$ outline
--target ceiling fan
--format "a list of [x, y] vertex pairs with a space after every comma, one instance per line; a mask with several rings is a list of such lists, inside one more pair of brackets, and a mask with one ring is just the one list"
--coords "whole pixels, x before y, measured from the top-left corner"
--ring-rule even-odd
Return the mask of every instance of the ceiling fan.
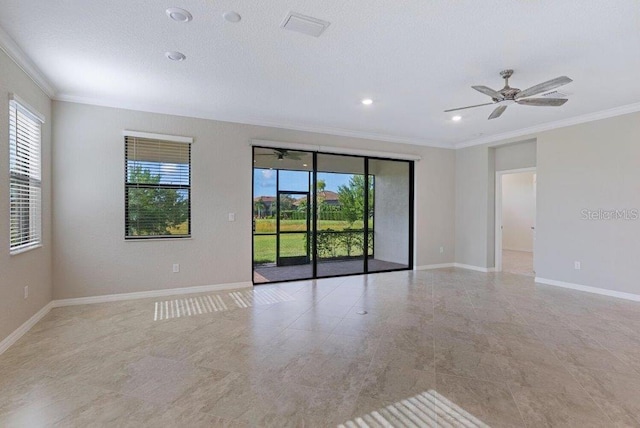
[[563, 98], [528, 98], [543, 93], [567, 84], [573, 81], [569, 77], [563, 76], [541, 83], [524, 90], [510, 87], [507, 80], [513, 75], [513, 69], [508, 69], [500, 72], [500, 74], [505, 81], [505, 86], [501, 90], [497, 91], [485, 86], [472, 86], [472, 88], [492, 98], [492, 102], [464, 107], [445, 110], [445, 112], [449, 112], [494, 104], [499, 104], [488, 117], [489, 120], [500, 117], [510, 104], [516, 104], [534, 106], [553, 106], [555, 107], [564, 105], [568, 100]]
[[258, 153], [254, 156], [265, 156], [274, 157], [278, 160], [290, 159], [293, 160], [301, 160], [300, 153], [298, 152], [294, 152], [284, 149], [272, 149], [274, 153]]

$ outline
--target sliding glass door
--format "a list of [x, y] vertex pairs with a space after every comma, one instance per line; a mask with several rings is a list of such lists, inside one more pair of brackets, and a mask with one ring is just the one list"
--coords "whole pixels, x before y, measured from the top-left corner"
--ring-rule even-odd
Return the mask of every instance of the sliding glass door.
[[412, 268], [413, 246], [413, 162], [409, 161], [254, 147], [253, 172], [253, 283], [276, 282], [408, 269]]
[[316, 203], [316, 233], [317, 277], [323, 277], [361, 273], [365, 273], [365, 223], [368, 217], [366, 212], [365, 171], [365, 158], [358, 157], [318, 153], [317, 158]]

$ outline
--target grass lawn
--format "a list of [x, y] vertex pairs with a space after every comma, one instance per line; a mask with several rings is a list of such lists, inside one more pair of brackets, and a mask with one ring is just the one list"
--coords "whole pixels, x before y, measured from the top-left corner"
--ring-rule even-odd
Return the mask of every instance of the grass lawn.
[[[275, 233], [276, 227], [276, 219], [256, 219], [256, 234], [254, 234], [254, 263], [275, 263], [276, 259], [276, 235], [260, 235], [260, 233]], [[306, 243], [304, 233], [298, 234], [280, 234], [281, 256], [285, 257], [290, 256], [302, 256], [306, 255]], [[302, 220], [281, 220], [281, 231], [299, 231], [303, 232], [306, 230], [306, 221]], [[349, 228], [349, 223], [344, 221], [338, 221], [320, 220], [318, 223], [318, 230], [326, 230], [330, 229], [338, 231]], [[342, 245], [338, 245], [335, 250], [337, 256], [347, 256], [347, 251]], [[363, 228], [362, 222], [357, 222], [350, 226], [353, 228]], [[373, 222], [371, 222], [369, 227], [373, 227]], [[356, 251], [354, 255], [361, 253]]]
[[[336, 230], [343, 230], [347, 228], [359, 229], [363, 228], [363, 221], [357, 221], [351, 225], [347, 221], [325, 220], [318, 220], [318, 230], [325, 230], [329, 229]], [[276, 219], [256, 219], [256, 233], [272, 233], [276, 232]], [[306, 220], [281, 220], [281, 231], [306, 231]], [[373, 220], [370, 220], [369, 228], [373, 228]]]

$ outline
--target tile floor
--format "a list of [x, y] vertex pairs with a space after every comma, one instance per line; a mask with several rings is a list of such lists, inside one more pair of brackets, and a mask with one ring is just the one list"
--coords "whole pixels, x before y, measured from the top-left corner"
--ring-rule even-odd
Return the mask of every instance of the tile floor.
[[531, 252], [508, 250], [503, 250], [502, 255], [502, 270], [505, 272], [530, 276], [535, 276], [533, 268], [533, 253]]
[[0, 427], [171, 426], [249, 426], [302, 427], [357, 426], [358, 421], [376, 422], [371, 415], [384, 417], [394, 426], [459, 426], [462, 417], [473, 426], [510, 427], [578, 426], [582, 427], [640, 426], [640, 303], [534, 284], [532, 278], [509, 274], [487, 274], [456, 269], [392, 273], [262, 286], [291, 296], [294, 300], [242, 307], [221, 292], [228, 309], [153, 321], [158, 298], [53, 309], [42, 321], [0, 357]]

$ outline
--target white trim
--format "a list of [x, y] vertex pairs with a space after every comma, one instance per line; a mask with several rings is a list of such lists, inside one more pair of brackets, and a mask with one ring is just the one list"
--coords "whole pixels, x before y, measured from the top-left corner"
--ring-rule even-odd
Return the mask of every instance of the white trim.
[[53, 98], [56, 92], [55, 89], [44, 75], [33, 62], [16, 43], [2, 27], [0, 27], [0, 49], [6, 53], [12, 61], [30, 77], [36, 84], [49, 98]]
[[123, 130], [123, 136], [128, 137], [140, 138], [158, 140], [168, 141], [180, 143], [184, 143], [193, 144], [193, 138], [191, 137], [170, 135], [145, 132], [128, 130]]
[[434, 264], [418, 266], [414, 267], [414, 270], [418, 271], [419, 270], [428, 270], [444, 268], [450, 268], [455, 267], [455, 263], [443, 263], [439, 264]]
[[629, 300], [636, 301], [640, 301], [640, 295], [595, 287], [572, 283], [537, 277], [535, 277], [535, 282], [538, 283], [586, 292]]
[[64, 94], [57, 94], [51, 98], [59, 101], [137, 111], [235, 123], [258, 126], [356, 138], [437, 148], [458, 149], [479, 145], [493, 143], [500, 143], [505, 140], [527, 136], [533, 136], [537, 133], [565, 127], [613, 117], [640, 111], [640, 103], [636, 103], [553, 122], [533, 126], [517, 130], [456, 143], [445, 143], [410, 137], [400, 137], [386, 134], [325, 126], [304, 125], [275, 121], [271, 121], [242, 115], [234, 116], [206, 113], [198, 109], [178, 109], [174, 107], [160, 107], [146, 103], [139, 103], [123, 102]]
[[0, 342], [0, 355], [3, 353], [23, 336], [54, 307], [53, 302], [49, 302], [35, 314], [31, 317], [24, 323], [15, 330], [8, 336]]
[[454, 267], [459, 268], [470, 270], [487, 273], [495, 272], [495, 268], [493, 267], [488, 267], [490, 268], [458, 263], [454, 263]]
[[20, 97], [14, 93], [10, 93], [9, 96], [10, 100], [16, 102], [16, 107], [24, 111], [27, 115], [32, 116], [33, 119], [40, 121], [43, 125], [45, 122], [45, 116], [32, 106]]
[[533, 250], [530, 248], [504, 248], [503, 246], [503, 250], [506, 251], [512, 251], [528, 253], [533, 253]]
[[421, 156], [417, 155], [378, 151], [373, 151], [330, 146], [325, 146], [306, 144], [282, 142], [256, 139], [251, 139], [249, 143], [251, 146], [255, 146], [273, 148], [279, 148], [293, 150], [301, 150], [313, 152], [319, 152], [339, 154], [345, 154], [362, 156], [386, 158], [404, 160], [417, 161], [421, 160]]
[[502, 271], [502, 223], [502, 175], [513, 174], [528, 172], [536, 172], [536, 167], [529, 167], [524, 168], [496, 171], [495, 176], [495, 196], [494, 218], [495, 222], [494, 227], [494, 260], [495, 266], [494, 271], [498, 273]]
[[439, 143], [418, 138], [406, 137], [401, 137], [385, 134], [324, 126], [296, 124], [278, 121], [271, 121], [249, 116], [240, 115], [236, 116], [218, 113], [211, 114], [198, 109], [186, 109], [156, 105], [143, 102], [139, 103], [123, 102], [64, 94], [57, 94], [53, 100], [97, 106], [131, 110], [143, 112], [162, 114], [193, 118], [219, 121], [274, 128], [299, 131], [379, 141], [414, 145], [439, 148], [454, 149], [453, 145], [448, 143]]
[[489, 268], [470, 265], [459, 263], [443, 263], [439, 264], [435, 264], [418, 266], [413, 269], [416, 270], [427, 270], [445, 268], [452, 268], [450, 267], [465, 269], [470, 270], [487, 273], [493, 272], [496, 270], [493, 267]]
[[526, 136], [556, 129], [580, 124], [632, 113], [640, 112], [640, 102], [622, 106], [561, 120], [538, 125], [504, 133], [488, 136], [459, 143], [453, 145], [453, 148], [458, 149], [485, 144]]
[[236, 283], [221, 284], [176, 288], [127, 293], [94, 296], [56, 300], [53, 303], [53, 307], [59, 307], [79, 305], [110, 302], [148, 298], [187, 294], [235, 289], [251, 288], [253, 286], [251, 282], [240, 282]]

